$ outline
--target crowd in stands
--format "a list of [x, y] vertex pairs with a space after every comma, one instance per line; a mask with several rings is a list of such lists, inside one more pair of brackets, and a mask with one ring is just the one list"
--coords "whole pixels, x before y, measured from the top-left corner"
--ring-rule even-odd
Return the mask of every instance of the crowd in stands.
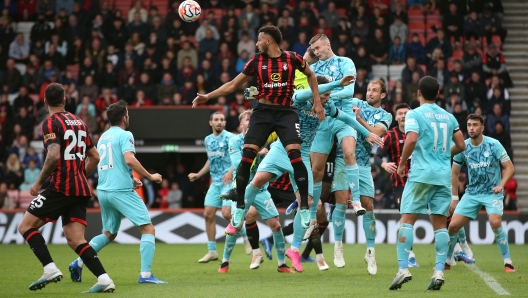
[[[397, 80], [389, 79], [390, 93], [382, 106], [390, 112], [401, 101], [417, 107], [417, 82], [423, 75], [431, 75], [438, 79], [442, 88], [437, 103], [456, 116], [464, 133], [467, 113], [482, 114], [486, 119], [486, 134], [499, 139], [512, 157], [509, 116], [511, 109], [508, 90], [512, 85], [501, 50], [508, 31], [502, 27], [503, 12], [501, 0], [333, 0], [206, 0], [200, 1], [202, 16], [198, 22], [186, 23], [179, 18], [178, 7], [181, 1], [170, 0], [167, 7], [160, 7], [144, 0], [79, 0], [0, 0], [0, 181], [0, 196], [5, 183], [8, 189], [27, 189], [34, 181], [41, 165], [41, 159], [29, 145], [30, 141], [42, 139], [39, 126], [48, 115], [43, 100], [44, 89], [52, 82], [62, 83], [66, 91], [66, 110], [76, 114], [86, 122], [95, 140], [108, 126], [104, 108], [120, 99], [135, 107], [154, 105], [177, 106], [190, 105], [197, 92], [206, 93], [235, 77], [255, 52], [256, 33], [261, 25], [277, 25], [283, 34], [282, 49], [304, 54], [313, 35], [324, 32], [330, 39], [332, 48], [337, 55], [350, 57], [357, 67], [356, 97], [365, 99], [368, 81], [373, 78], [373, 67], [401, 65], [403, 69]], [[231, 95], [219, 98], [209, 104], [222, 107], [227, 119], [227, 130], [236, 132], [238, 128], [238, 114], [252, 107], [252, 103], [245, 100], [240, 90]], [[163, 197], [150, 194], [149, 205], [164, 206], [192, 201], [192, 192], [179, 190], [182, 181], [165, 180], [161, 187]], [[117, 9], [116, 2], [127, 1], [127, 10]], [[33, 22], [28, 32], [21, 32], [21, 26]], [[389, 204], [377, 201], [378, 208], [390, 208]], [[384, 195], [391, 191], [379, 188], [379, 193]]]

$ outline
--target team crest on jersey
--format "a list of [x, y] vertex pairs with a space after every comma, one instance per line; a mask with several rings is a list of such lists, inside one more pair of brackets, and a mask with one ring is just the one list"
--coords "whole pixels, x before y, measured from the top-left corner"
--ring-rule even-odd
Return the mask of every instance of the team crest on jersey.
[[131, 145], [132, 148], [134, 145], [134, 140], [131, 138], [130, 137], [129, 141]]
[[486, 150], [483, 154], [483, 156], [487, 158], [488, 156], [489, 158], [490, 153], [487, 151]]
[[338, 68], [334, 65], [331, 65], [329, 68], [330, 71], [335, 72], [337, 69]]
[[235, 151], [233, 147], [230, 146], [229, 148], [229, 152], [232, 153]]
[[283, 67], [284, 70], [287, 70], [288, 68], [286, 64], [284, 64]]
[[374, 118], [377, 120], [379, 120], [381, 118], [380, 114], [376, 114], [375, 116], [374, 114]]

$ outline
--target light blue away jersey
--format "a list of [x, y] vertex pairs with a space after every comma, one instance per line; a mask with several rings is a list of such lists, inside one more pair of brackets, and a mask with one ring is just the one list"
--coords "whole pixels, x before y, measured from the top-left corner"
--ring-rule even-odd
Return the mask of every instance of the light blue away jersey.
[[[229, 141], [229, 154], [231, 162], [231, 166], [233, 167], [233, 177], [236, 177], [236, 171], [241, 161], [244, 142], [244, 137], [241, 133], [232, 137]], [[264, 158], [265, 155], [258, 154], [256, 158], [254, 163], [251, 169], [250, 177], [249, 181], [251, 181], [256, 174], [259, 165]], [[267, 190], [269, 182], [262, 186], [260, 190], [263, 191]]]
[[204, 141], [210, 165], [210, 175], [213, 183], [223, 183], [223, 175], [228, 172], [231, 167], [231, 161], [229, 155], [229, 139], [235, 135], [224, 130], [221, 134], [215, 137], [214, 134], [211, 134], [206, 137]]
[[485, 194], [493, 194], [492, 189], [499, 184], [502, 178], [501, 175], [500, 163], [510, 160], [510, 158], [503, 147], [500, 142], [490, 137], [484, 136], [482, 143], [477, 146], [472, 146], [470, 139], [465, 140], [466, 148], [463, 152], [458, 154], [453, 158], [454, 164], [460, 167], [465, 163], [466, 163], [468, 169], [469, 183], [466, 188], [466, 192], [472, 195]]
[[[347, 75], [352, 75], [357, 76], [355, 65], [351, 59], [346, 57], [342, 57], [335, 55], [325, 61], [319, 61], [310, 66], [316, 75], [324, 76], [331, 82], [338, 81], [342, 78]], [[345, 88], [347, 88], [350, 94], [349, 98], [341, 100], [334, 101], [336, 107], [343, 110], [348, 114], [352, 113], [352, 107], [351, 102], [353, 97], [355, 84], [351, 84], [345, 87], [340, 86], [333, 89], [332, 93], [336, 93], [341, 91]]]
[[299, 119], [301, 143], [301, 147], [309, 152], [314, 138], [316, 133], [319, 126], [319, 122], [316, 114], [312, 114], [313, 101], [311, 100], [304, 101], [296, 100], [296, 95], [299, 91], [296, 91], [293, 96], [293, 106], [297, 108], [299, 113]]
[[[352, 102], [352, 106], [356, 106], [361, 109], [360, 114], [361, 118], [367, 122], [369, 126], [374, 127], [379, 124], [383, 125], [387, 131], [392, 123], [392, 115], [380, 107], [376, 109], [367, 103], [369, 102], [354, 98]], [[356, 154], [356, 159], [358, 166], [364, 166], [371, 167], [370, 158], [372, 147], [362, 136], [358, 135], [355, 152]], [[341, 149], [341, 157], [342, 155], [342, 149], [339, 145], [339, 149]]]
[[419, 107], [406, 113], [405, 126], [405, 133], [414, 132], [418, 133], [418, 138], [415, 149], [412, 155], [408, 181], [425, 183], [432, 185], [451, 186], [451, 158], [450, 145], [454, 133], [460, 129], [455, 117], [437, 105], [433, 104], [423, 104]]
[[100, 156], [100, 160], [97, 168], [99, 176], [97, 189], [108, 191], [134, 191], [133, 182], [132, 169], [126, 164], [123, 153], [128, 152], [135, 152], [134, 138], [131, 132], [122, 129], [114, 125], [101, 135], [97, 147]]

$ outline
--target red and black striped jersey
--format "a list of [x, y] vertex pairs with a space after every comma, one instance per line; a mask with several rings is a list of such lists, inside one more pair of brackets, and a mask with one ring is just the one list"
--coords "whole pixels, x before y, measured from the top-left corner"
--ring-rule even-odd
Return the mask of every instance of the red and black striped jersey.
[[262, 98], [284, 106], [291, 106], [292, 102], [292, 97], [295, 90], [294, 80], [296, 70], [304, 71], [306, 64], [301, 56], [294, 52], [287, 51], [283, 51], [279, 57], [273, 58], [261, 53], [256, 53], [245, 66], [242, 73], [249, 76], [256, 76], [259, 93], [255, 98]]
[[285, 191], [293, 191], [293, 189], [292, 185], [290, 181], [288, 172], [285, 172], [282, 176], [271, 182], [270, 181], [269, 187], [276, 188], [274, 189], [279, 189]]
[[60, 144], [60, 157], [55, 170], [51, 175], [49, 188], [66, 196], [79, 196], [83, 197], [92, 195], [88, 183], [85, 171], [85, 159], [87, 150], [91, 149], [94, 145], [87, 127], [83, 121], [73, 114], [66, 112], [62, 112], [54, 114], [42, 123], [42, 131], [44, 147], [46, 152], [50, 144]]
[[[398, 166], [404, 145], [406, 137], [405, 133], [399, 130], [398, 125], [387, 132], [383, 139], [384, 142], [383, 149], [386, 150], [390, 162], [394, 162]], [[407, 179], [410, 165], [410, 160], [408, 160], [406, 166], [406, 170], [405, 177], [399, 177], [395, 171], [391, 176], [391, 180], [394, 187], [399, 187], [404, 186]]]

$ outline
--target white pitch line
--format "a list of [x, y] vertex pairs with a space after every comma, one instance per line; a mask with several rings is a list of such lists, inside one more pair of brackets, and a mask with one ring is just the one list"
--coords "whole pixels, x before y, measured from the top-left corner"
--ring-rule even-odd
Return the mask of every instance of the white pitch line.
[[485, 272], [480, 270], [475, 264], [466, 264], [466, 268], [467, 268], [475, 273], [480, 276], [480, 277], [486, 284], [487, 285], [499, 295], [510, 295], [510, 293], [503, 288], [502, 287], [492, 276]]

